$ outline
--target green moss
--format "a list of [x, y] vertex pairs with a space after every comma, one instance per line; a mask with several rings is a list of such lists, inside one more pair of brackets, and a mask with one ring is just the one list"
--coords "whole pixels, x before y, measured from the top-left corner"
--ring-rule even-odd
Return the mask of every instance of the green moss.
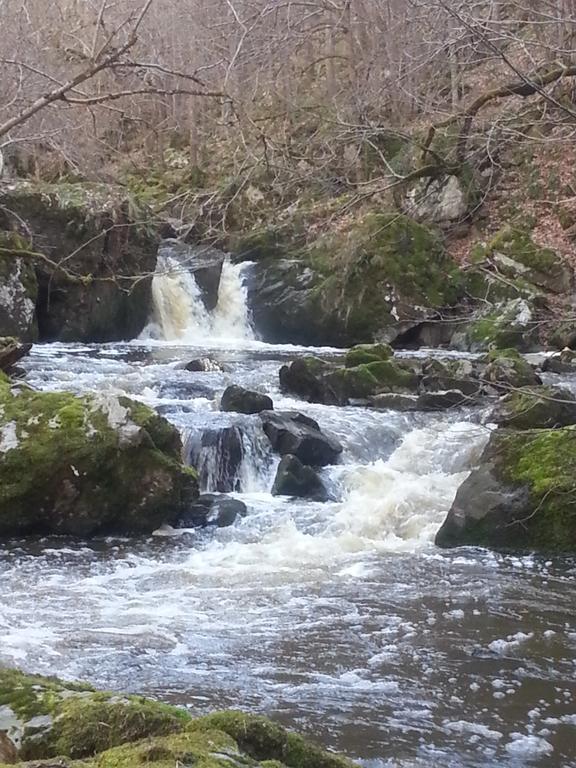
[[346, 367], [354, 367], [360, 365], [387, 360], [393, 356], [393, 350], [387, 344], [376, 344], [372, 345], [357, 345], [348, 351], [345, 358], [345, 363]]
[[34, 675], [25, 674], [17, 670], [0, 668], [0, 706], [7, 706], [19, 717], [25, 720], [42, 715], [54, 714], [56, 707], [61, 701], [63, 695], [67, 695], [71, 692], [82, 693], [90, 692], [94, 690], [91, 686], [81, 683], [65, 683], [55, 678], [50, 678]]
[[380, 360], [353, 367], [337, 368], [325, 374], [325, 379], [336, 394], [341, 403], [351, 399], [364, 399], [381, 392], [400, 392], [413, 391], [417, 384], [417, 378], [414, 373], [401, 367], [392, 360]]
[[231, 768], [231, 766], [253, 766], [253, 761], [245, 759], [239, 752], [238, 747], [232, 738], [220, 730], [209, 729], [183, 732], [164, 737], [156, 738], [116, 747], [100, 754], [88, 764], [96, 768], [135, 768], [142, 765], [148, 765], [154, 768], [174, 768], [178, 766], [195, 766], [195, 768]]
[[352, 768], [353, 762], [324, 750], [300, 736], [285, 729], [267, 718], [231, 711], [218, 713], [200, 719], [191, 724], [192, 729], [223, 731], [231, 736], [243, 750], [256, 760], [272, 760], [277, 761], [290, 768]]
[[501, 230], [490, 242], [488, 246], [489, 253], [499, 252], [532, 269], [543, 272], [553, 268], [557, 265], [558, 257], [552, 249], [540, 247], [534, 243], [529, 232], [525, 230], [509, 226]]
[[[176, 430], [150, 409], [123, 398], [102, 401], [91, 396], [77, 397], [68, 393], [41, 393], [24, 388], [13, 391], [8, 383], [0, 382], [0, 427], [10, 447], [3, 452], [0, 464], [0, 534], [18, 535], [30, 532], [65, 532], [83, 535], [118, 524], [126, 530], [150, 530], [177, 513], [183, 487], [194, 478], [180, 465], [180, 441]], [[110, 416], [108, 408], [118, 411]]]
[[506, 435], [500, 439], [500, 449], [503, 453], [502, 474], [507, 481], [528, 486], [530, 493], [530, 508], [532, 512], [526, 516], [522, 527], [524, 536], [529, 544], [539, 549], [556, 550], [574, 550], [576, 543], [576, 431], [572, 426], [561, 429], [549, 430], [538, 430], [528, 433], [520, 432]]

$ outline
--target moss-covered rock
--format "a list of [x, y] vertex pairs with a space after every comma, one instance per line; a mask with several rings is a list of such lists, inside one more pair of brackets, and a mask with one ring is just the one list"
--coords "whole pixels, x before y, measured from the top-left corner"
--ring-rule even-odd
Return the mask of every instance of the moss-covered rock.
[[259, 765], [277, 768], [354, 768], [355, 764], [343, 757], [326, 751], [304, 738], [263, 717], [230, 711], [195, 719], [185, 710], [141, 697], [98, 692], [90, 686], [0, 669], [0, 767], [3, 761], [18, 764], [23, 768], [27, 763], [17, 761], [35, 760], [37, 768], [48, 768], [58, 756], [58, 765], [74, 768], [136, 768], [147, 765], [157, 768], [171, 768], [182, 765], [206, 768], [255, 768]]
[[389, 345], [383, 344], [375, 344], [371, 345], [356, 345], [347, 352], [345, 359], [345, 364], [348, 368], [360, 365], [389, 360], [393, 355], [393, 350]]
[[0, 335], [13, 336], [17, 337], [24, 341], [35, 341], [38, 332], [35, 312], [38, 290], [37, 280], [34, 268], [34, 263], [27, 254], [31, 252], [31, 244], [17, 233], [8, 231], [0, 231]]
[[63, 755], [73, 758], [85, 758], [124, 743], [152, 736], [169, 734], [181, 729], [191, 718], [184, 710], [140, 697], [98, 692], [86, 684], [65, 683], [57, 679], [31, 675], [8, 669], [0, 669], [0, 728], [12, 742], [21, 760], [48, 758]]
[[492, 436], [482, 458], [480, 467], [473, 472], [460, 488], [446, 520], [436, 536], [436, 544], [446, 547], [470, 545], [509, 550], [576, 551], [576, 428], [566, 427], [561, 429], [520, 431], [497, 430]]
[[576, 399], [569, 391], [558, 388], [546, 386], [522, 387], [510, 393], [501, 399], [490, 420], [502, 426], [518, 429], [543, 429], [568, 426], [576, 424]]
[[493, 350], [483, 357], [481, 361], [486, 365], [483, 374], [484, 383], [494, 385], [497, 389], [506, 391], [512, 387], [522, 387], [540, 384], [541, 380], [530, 365], [515, 348]]
[[106, 532], [150, 532], [163, 523], [176, 519], [183, 509], [186, 499], [196, 494], [196, 473], [180, 464], [180, 440], [177, 430], [164, 419], [142, 404], [109, 393], [76, 397], [68, 393], [40, 393], [25, 387], [14, 387], [5, 379], [0, 384], [0, 536], [54, 533], [86, 536]]
[[434, 314], [434, 310], [454, 303], [460, 294], [460, 277], [456, 266], [447, 255], [438, 234], [403, 214], [367, 214], [343, 230], [318, 237], [313, 243], [293, 251], [293, 259], [265, 260], [254, 267], [249, 284], [249, 300], [257, 327], [267, 341], [294, 341], [310, 344], [331, 344], [345, 346], [369, 342], [390, 342]]
[[[0, 185], [0, 229], [24, 234], [33, 252], [40, 253], [54, 264], [40, 258], [29, 257], [25, 263], [20, 259], [19, 281], [29, 288], [25, 298], [30, 304], [35, 298], [35, 277], [30, 270], [34, 265], [38, 283], [38, 297], [36, 302], [36, 318], [40, 339], [45, 340], [78, 341], [110, 341], [132, 338], [140, 333], [149, 315], [151, 276], [155, 270], [157, 242], [155, 235], [145, 223], [151, 217], [146, 209], [137, 206], [133, 198], [125, 189], [102, 184], [72, 183], [48, 184], [25, 182]], [[27, 337], [36, 335], [32, 325]]]
[[[336, 405], [346, 405], [352, 400], [369, 398], [382, 392], [395, 393], [407, 393], [416, 391], [420, 378], [408, 364], [391, 359], [385, 359], [389, 349], [386, 345], [377, 345], [373, 347], [364, 347], [351, 350], [347, 357], [345, 366], [325, 362], [316, 358], [301, 358], [280, 369], [280, 383], [283, 390], [313, 402]], [[352, 366], [349, 364], [359, 359], [366, 359], [371, 361]], [[372, 352], [366, 350], [380, 350], [380, 357]]]
[[501, 274], [514, 280], [518, 278], [541, 288], [558, 293], [566, 293], [572, 290], [574, 276], [572, 270], [552, 249], [539, 246], [533, 240], [528, 230], [512, 226], [506, 226], [491, 239], [482, 249], [483, 258], [489, 258], [497, 267]]
[[192, 730], [205, 729], [222, 731], [232, 737], [242, 750], [258, 761], [267, 761], [274, 760], [290, 768], [351, 768], [355, 764], [341, 756], [325, 751], [297, 734], [291, 732], [267, 718], [233, 711], [216, 713], [195, 721], [190, 727]]
[[459, 333], [459, 338], [454, 339], [454, 346], [475, 352], [479, 352], [490, 349], [504, 349], [512, 347], [524, 351], [528, 351], [536, 346], [536, 336], [538, 325], [535, 314], [534, 307], [525, 299], [517, 298], [509, 301], [499, 302], [495, 304], [467, 324], [463, 332]]

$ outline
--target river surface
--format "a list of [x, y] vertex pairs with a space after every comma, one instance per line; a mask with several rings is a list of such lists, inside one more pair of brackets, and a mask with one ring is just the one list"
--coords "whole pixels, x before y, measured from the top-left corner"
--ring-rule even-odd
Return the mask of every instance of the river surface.
[[[237, 426], [243, 436], [244, 460], [233, 482], [250, 513], [227, 530], [164, 530], [149, 538], [82, 541], [51, 539], [0, 544], [0, 661], [31, 671], [87, 680], [98, 686], [152, 695], [199, 712], [231, 706], [264, 713], [372, 766], [559, 766], [576, 766], [576, 637], [573, 558], [498, 555], [474, 548], [441, 552], [432, 543], [460, 484], [477, 462], [490, 433], [474, 409], [437, 414], [403, 414], [305, 404], [279, 392], [278, 369], [285, 362], [310, 350], [256, 342], [248, 321], [239, 271], [231, 267], [222, 280], [220, 304], [210, 316], [200, 308], [193, 287], [178, 280], [155, 285], [156, 313], [144, 339], [122, 345], [38, 345], [26, 362], [28, 383], [43, 390], [120, 391], [154, 406], [180, 429], [189, 454], [204, 431]], [[320, 504], [270, 496], [276, 464], [256, 417], [218, 412], [218, 398], [230, 382], [268, 392], [278, 409], [297, 409], [309, 415], [345, 445], [340, 464], [322, 471], [333, 500]], [[226, 372], [188, 373], [182, 363], [208, 355], [226, 366]], [[202, 455], [202, 490], [210, 490], [220, 470], [218, 455]], [[337, 350], [320, 349], [313, 353], [333, 358]]]

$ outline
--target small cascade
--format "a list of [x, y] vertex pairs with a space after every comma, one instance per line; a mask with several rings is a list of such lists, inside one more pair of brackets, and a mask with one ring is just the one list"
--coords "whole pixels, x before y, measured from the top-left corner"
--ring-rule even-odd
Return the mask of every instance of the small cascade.
[[185, 455], [190, 465], [195, 466], [199, 475], [199, 484], [201, 492], [237, 492], [248, 493], [269, 491], [272, 485], [277, 460], [272, 453], [269, 441], [259, 423], [245, 422], [215, 429], [190, 431], [184, 434]]
[[151, 321], [143, 333], [144, 338], [172, 341], [180, 340], [191, 343], [205, 343], [207, 339], [249, 340], [255, 338], [250, 324], [246, 290], [244, 286], [242, 274], [243, 266], [232, 264], [227, 258], [222, 262], [217, 301], [213, 309], [207, 309], [204, 287], [198, 284], [195, 269], [194, 252], [183, 259], [181, 251], [175, 248], [164, 248], [159, 251], [156, 272], [152, 284], [153, 311]]

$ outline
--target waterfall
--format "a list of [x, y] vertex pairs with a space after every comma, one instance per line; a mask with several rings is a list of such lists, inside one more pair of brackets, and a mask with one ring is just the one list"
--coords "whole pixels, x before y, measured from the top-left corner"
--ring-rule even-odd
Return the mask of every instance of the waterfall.
[[196, 343], [217, 339], [248, 340], [255, 338], [250, 324], [246, 290], [243, 283], [242, 273], [243, 265], [232, 264], [228, 259], [224, 259], [219, 283], [217, 304], [211, 312], [207, 309], [200, 287], [189, 264], [190, 259], [184, 261], [169, 251], [159, 253], [156, 272], [152, 282], [153, 311], [151, 320], [143, 333], [143, 337], [171, 341], [181, 340], [185, 342]]

